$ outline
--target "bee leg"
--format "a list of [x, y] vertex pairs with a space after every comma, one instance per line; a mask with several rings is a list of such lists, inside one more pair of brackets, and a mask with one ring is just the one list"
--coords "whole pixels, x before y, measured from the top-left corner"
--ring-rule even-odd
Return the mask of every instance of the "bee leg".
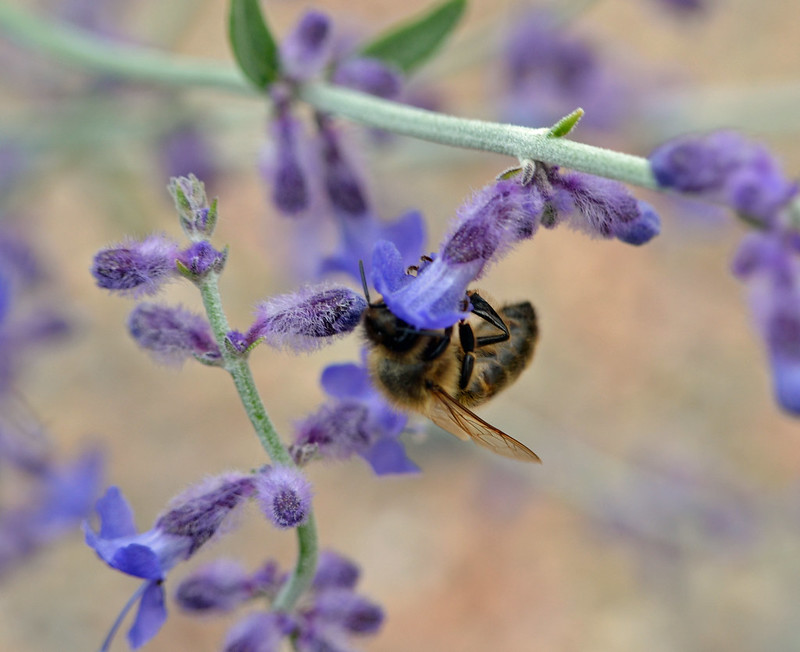
[[475, 343], [476, 348], [506, 341], [510, 339], [510, 334], [507, 326], [503, 320], [488, 302], [484, 299], [476, 292], [472, 292], [468, 297], [473, 307], [472, 313], [483, 319], [499, 329], [502, 332], [496, 335], [482, 336], [478, 337]]
[[460, 389], [465, 389], [468, 385], [474, 369], [475, 361], [474, 348], [475, 350], [476, 342], [471, 326], [464, 321], [459, 324], [459, 335], [460, 343], [464, 353], [459, 383]]

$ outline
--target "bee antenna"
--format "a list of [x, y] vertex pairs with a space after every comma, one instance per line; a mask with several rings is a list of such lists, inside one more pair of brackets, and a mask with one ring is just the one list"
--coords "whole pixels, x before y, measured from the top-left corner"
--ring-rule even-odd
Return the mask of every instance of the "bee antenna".
[[364, 267], [363, 260], [359, 260], [359, 269], [364, 293], [367, 303], [371, 308], [372, 305], [369, 294], [368, 287], [366, 279]]

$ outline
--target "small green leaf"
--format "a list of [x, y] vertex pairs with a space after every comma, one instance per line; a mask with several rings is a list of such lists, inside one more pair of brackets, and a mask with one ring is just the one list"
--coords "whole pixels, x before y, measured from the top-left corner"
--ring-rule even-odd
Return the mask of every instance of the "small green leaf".
[[409, 73], [424, 63], [439, 49], [458, 23], [466, 8], [467, 0], [448, 0], [439, 4], [424, 15], [392, 29], [367, 45], [362, 49], [361, 54], [368, 57], [373, 57], [395, 66], [405, 73]]
[[562, 118], [554, 125], [550, 129], [547, 135], [549, 137], [556, 138], [560, 138], [570, 133], [577, 124], [584, 114], [583, 108], [579, 108], [568, 115]]
[[239, 66], [244, 73], [257, 88], [264, 89], [279, 77], [279, 58], [277, 46], [261, 12], [258, 0], [231, 0], [229, 18], [229, 36], [232, 49]]

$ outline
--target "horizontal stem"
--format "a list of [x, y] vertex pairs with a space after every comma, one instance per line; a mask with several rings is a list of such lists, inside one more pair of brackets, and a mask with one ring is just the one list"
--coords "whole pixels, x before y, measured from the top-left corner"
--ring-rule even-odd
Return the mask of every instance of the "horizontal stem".
[[299, 88], [299, 97], [319, 110], [346, 117], [366, 125], [436, 143], [509, 155], [521, 159], [532, 159], [622, 181], [647, 188], [658, 189], [647, 159], [559, 138], [548, 137], [549, 128], [536, 129], [514, 125], [462, 118], [417, 108], [323, 83], [308, 83]]
[[249, 85], [240, 71], [228, 64], [213, 60], [179, 55], [139, 46], [133, 46], [102, 38], [95, 34], [53, 21], [40, 19], [31, 13], [0, 2], [0, 30], [19, 45], [53, 56], [60, 62], [72, 64], [97, 73], [104, 73], [130, 80], [175, 86], [186, 86], [215, 88], [240, 94], [257, 95], [258, 91]]

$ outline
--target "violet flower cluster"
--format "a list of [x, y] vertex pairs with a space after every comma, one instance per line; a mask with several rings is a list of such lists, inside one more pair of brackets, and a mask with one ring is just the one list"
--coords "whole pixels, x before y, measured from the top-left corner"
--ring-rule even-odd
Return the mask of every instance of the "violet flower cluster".
[[[390, 221], [381, 220], [344, 134], [329, 115], [314, 113], [313, 136], [297, 114], [293, 93], [294, 85], [318, 78], [327, 78], [335, 84], [388, 99], [402, 99], [403, 80], [400, 72], [384, 62], [358, 54], [344, 38], [337, 35], [329, 18], [316, 10], [303, 15], [294, 30], [286, 36], [279, 51], [283, 79], [269, 87], [274, 107], [270, 127], [271, 141], [262, 158], [262, 172], [271, 190], [271, 200], [279, 212], [292, 220], [304, 259], [311, 260], [305, 273], [315, 278], [340, 272], [359, 279], [358, 260], [365, 260], [368, 266], [373, 244], [380, 239], [394, 240], [408, 265], [414, 262], [423, 243], [425, 234], [422, 216], [416, 211], [410, 211]], [[332, 251], [326, 251], [318, 235], [332, 224], [337, 234], [337, 243]]]
[[254, 499], [267, 519], [279, 528], [295, 527], [304, 521], [310, 511], [310, 485], [296, 469], [276, 466], [265, 468], [253, 474], [233, 472], [209, 479], [189, 489], [176, 497], [150, 530], [138, 532], [134, 524], [132, 510], [118, 488], [112, 486], [97, 503], [97, 512], [100, 518], [100, 530], [94, 530], [85, 522], [84, 529], [87, 544], [111, 567], [121, 572], [143, 580], [130, 602], [124, 607], [102, 647], [107, 649], [127, 612], [138, 604], [136, 616], [127, 636], [132, 649], [140, 647], [153, 638], [167, 619], [164, 584], [170, 571], [181, 562], [186, 561], [210, 540], [231, 531], [231, 518], [250, 498]]
[[[344, 652], [353, 650], [349, 639], [375, 633], [384, 621], [382, 608], [355, 592], [360, 572], [353, 562], [332, 551], [322, 551], [309, 595], [302, 605], [287, 611], [253, 611], [230, 629], [223, 646], [226, 652], [279, 650], [282, 641], [290, 639], [298, 651], [337, 650]], [[257, 600], [274, 601], [286, 580], [275, 561], [267, 562], [251, 574], [235, 561], [220, 559], [198, 569], [178, 585], [175, 598], [180, 607], [189, 614], [206, 615], [229, 613], [242, 606]]]
[[800, 195], [800, 185], [786, 177], [778, 162], [764, 146], [750, 141], [736, 133], [723, 131], [705, 135], [683, 137], [662, 145], [651, 154], [650, 160], [655, 177], [661, 186], [729, 206], [747, 223], [755, 227], [755, 231], [745, 236], [734, 258], [733, 273], [749, 287], [755, 321], [764, 340], [772, 371], [774, 391], [779, 404], [790, 413], [800, 415], [800, 228], [793, 214], [793, 204]]
[[[216, 202], [208, 203], [202, 183], [195, 176], [172, 179], [170, 190], [175, 200], [182, 228], [193, 244], [181, 249], [178, 243], [163, 235], [150, 236], [140, 240], [129, 239], [118, 245], [101, 250], [94, 259], [91, 271], [99, 287], [136, 298], [157, 293], [171, 280], [186, 279], [200, 285], [222, 273], [228, 252], [215, 249], [208, 239], [213, 232], [217, 218]], [[260, 341], [281, 348], [286, 346], [299, 350], [310, 350], [354, 329], [366, 304], [362, 297], [344, 286], [326, 284], [307, 288], [298, 294], [270, 298], [258, 307], [255, 321], [245, 333], [230, 330], [225, 341], [233, 354], [245, 355]], [[162, 362], [178, 364], [191, 357], [210, 365], [223, 365], [223, 354], [206, 318], [179, 306], [142, 302], [135, 307], [128, 320], [128, 331], [138, 345]]]

